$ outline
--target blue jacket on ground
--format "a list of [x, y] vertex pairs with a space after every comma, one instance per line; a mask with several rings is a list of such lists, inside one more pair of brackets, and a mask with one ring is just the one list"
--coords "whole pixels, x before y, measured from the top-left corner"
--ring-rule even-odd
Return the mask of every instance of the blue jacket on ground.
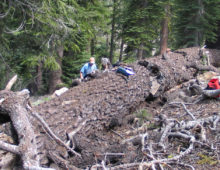
[[84, 77], [89, 74], [98, 69], [97, 68], [97, 67], [95, 63], [93, 64], [87, 63], [81, 68], [80, 72], [84, 75], [82, 76]]

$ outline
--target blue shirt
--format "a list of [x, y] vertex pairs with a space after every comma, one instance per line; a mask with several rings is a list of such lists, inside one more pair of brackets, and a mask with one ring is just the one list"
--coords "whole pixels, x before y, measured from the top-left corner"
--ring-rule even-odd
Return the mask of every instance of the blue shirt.
[[92, 72], [98, 69], [97, 68], [97, 67], [95, 63], [91, 65], [90, 63], [86, 63], [81, 69], [80, 71], [83, 75], [84, 78], [87, 74], [93, 73]]

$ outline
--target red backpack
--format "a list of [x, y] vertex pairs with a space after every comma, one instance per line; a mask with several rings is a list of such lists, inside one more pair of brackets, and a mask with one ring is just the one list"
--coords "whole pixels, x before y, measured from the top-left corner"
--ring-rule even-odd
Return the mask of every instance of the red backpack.
[[[208, 82], [208, 86], [207, 89], [212, 90], [220, 89], [220, 86], [218, 78], [214, 78], [212, 79]], [[218, 96], [216, 97], [220, 97], [220, 95]]]

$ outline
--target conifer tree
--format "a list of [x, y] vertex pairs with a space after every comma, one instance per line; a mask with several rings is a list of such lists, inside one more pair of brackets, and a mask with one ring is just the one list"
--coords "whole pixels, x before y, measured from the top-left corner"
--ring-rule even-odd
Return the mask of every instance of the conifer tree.
[[216, 40], [216, 35], [215, 31], [217, 28], [217, 22], [219, 21], [220, 13], [220, 1], [218, 0], [177, 0], [175, 1], [176, 5], [175, 7], [176, 11], [176, 17], [174, 21], [175, 37], [176, 41], [175, 42], [177, 48], [182, 47], [186, 47], [199, 46], [204, 44], [205, 40], [214, 41]]
[[161, 16], [162, 14], [162, 10], [158, 3], [152, 0], [130, 0], [128, 6], [128, 10], [127, 8], [124, 29], [125, 41], [129, 46], [130, 48], [137, 51], [137, 58], [139, 59], [143, 58], [143, 51], [147, 51], [149, 52], [151, 51], [153, 42], [158, 38], [160, 27]]

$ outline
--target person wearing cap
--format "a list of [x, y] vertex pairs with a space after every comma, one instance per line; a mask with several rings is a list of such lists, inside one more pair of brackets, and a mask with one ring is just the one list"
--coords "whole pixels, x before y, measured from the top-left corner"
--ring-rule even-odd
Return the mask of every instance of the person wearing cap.
[[88, 63], [84, 64], [85, 65], [81, 68], [80, 73], [80, 78], [83, 79], [85, 78], [96, 70], [97, 70], [97, 67], [95, 63], [95, 58], [93, 57], [91, 57]]

